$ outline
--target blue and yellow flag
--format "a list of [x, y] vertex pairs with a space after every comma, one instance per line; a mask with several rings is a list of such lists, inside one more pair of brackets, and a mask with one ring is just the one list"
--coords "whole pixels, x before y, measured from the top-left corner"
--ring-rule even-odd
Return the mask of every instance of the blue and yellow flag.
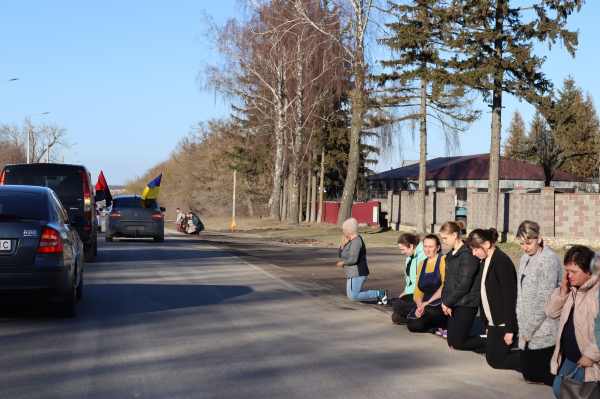
[[162, 172], [158, 177], [151, 181], [144, 190], [142, 194], [141, 199], [144, 200], [157, 199], [160, 187]]

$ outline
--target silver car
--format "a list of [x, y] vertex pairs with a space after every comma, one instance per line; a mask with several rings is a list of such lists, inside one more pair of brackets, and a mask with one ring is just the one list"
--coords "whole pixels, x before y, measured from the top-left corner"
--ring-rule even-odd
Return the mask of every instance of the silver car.
[[142, 200], [140, 196], [135, 196], [127, 195], [114, 197], [109, 213], [108, 211], [106, 222], [105, 241], [112, 242], [114, 238], [123, 237], [153, 237], [155, 242], [164, 242], [164, 218], [163, 213], [166, 208], [159, 207], [156, 200]]

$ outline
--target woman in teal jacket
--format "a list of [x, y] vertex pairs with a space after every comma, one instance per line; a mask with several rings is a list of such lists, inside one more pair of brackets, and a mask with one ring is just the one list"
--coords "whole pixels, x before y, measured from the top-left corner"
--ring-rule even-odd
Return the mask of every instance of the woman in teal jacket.
[[406, 317], [415, 306], [413, 295], [417, 278], [417, 270], [420, 263], [427, 258], [423, 250], [423, 245], [418, 234], [413, 234], [405, 233], [399, 237], [397, 244], [402, 253], [406, 255], [405, 276], [406, 285], [403, 292], [392, 306], [393, 308], [392, 321], [396, 324], [406, 324]]

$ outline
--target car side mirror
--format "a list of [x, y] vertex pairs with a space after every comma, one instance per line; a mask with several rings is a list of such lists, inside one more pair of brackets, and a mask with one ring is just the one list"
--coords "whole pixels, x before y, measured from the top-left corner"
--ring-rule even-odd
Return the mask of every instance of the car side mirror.
[[73, 226], [80, 226], [85, 227], [89, 226], [89, 222], [87, 218], [83, 216], [76, 216], [74, 220], [70, 221]]
[[105, 192], [103, 191], [96, 191], [95, 198], [95, 200], [96, 202], [101, 201], [105, 199]]
[[167, 211], [166, 210], [166, 208], [162, 207], [160, 207], [160, 211], [163, 212]]

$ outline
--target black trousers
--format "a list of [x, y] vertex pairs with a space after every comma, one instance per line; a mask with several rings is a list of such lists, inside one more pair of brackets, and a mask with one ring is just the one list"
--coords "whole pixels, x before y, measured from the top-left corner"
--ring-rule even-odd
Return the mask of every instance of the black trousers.
[[448, 317], [448, 322], [447, 341], [449, 347], [456, 350], [473, 350], [487, 346], [486, 345], [486, 339], [479, 336], [469, 336], [469, 334], [478, 311], [478, 308], [464, 307], [456, 307], [452, 309], [452, 315]]
[[521, 350], [520, 356], [523, 378], [528, 381], [535, 382], [541, 382], [549, 386], [553, 385], [555, 377], [550, 371], [550, 363], [556, 346], [534, 350], [529, 349], [527, 342], [525, 348], [522, 352]]
[[[489, 326], [487, 334], [486, 351], [486, 360], [491, 367], [497, 369], [515, 369], [521, 365], [521, 359], [519, 354], [511, 354], [511, 347], [505, 343], [504, 338], [506, 331], [506, 326]], [[513, 342], [518, 338], [517, 334], [514, 335]]]
[[392, 322], [401, 324], [406, 323], [406, 317], [412, 310], [415, 306], [413, 295], [409, 294], [410, 295], [405, 295], [397, 300], [392, 304], [393, 313], [392, 314]]
[[414, 332], [426, 332], [433, 328], [438, 328], [447, 329], [447, 316], [442, 312], [441, 304], [436, 306], [426, 306], [423, 314], [420, 318], [416, 319], [407, 319], [406, 325], [409, 331]]

